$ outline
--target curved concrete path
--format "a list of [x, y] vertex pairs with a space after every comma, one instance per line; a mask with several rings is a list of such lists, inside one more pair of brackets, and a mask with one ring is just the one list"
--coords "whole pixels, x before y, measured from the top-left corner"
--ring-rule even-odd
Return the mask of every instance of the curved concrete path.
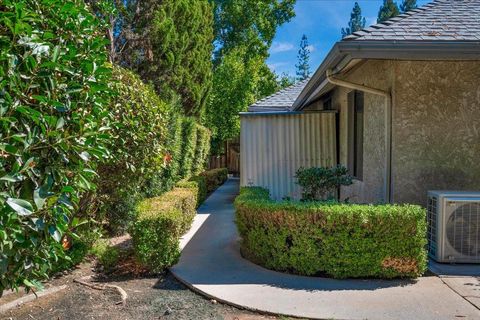
[[297, 276], [280, 273], [264, 269], [242, 258], [239, 253], [238, 236], [234, 222], [233, 201], [238, 191], [238, 179], [229, 179], [226, 183], [214, 192], [199, 209], [197, 218], [192, 229], [182, 240], [183, 251], [179, 263], [171, 268], [171, 272], [181, 281], [194, 290], [222, 302], [252, 310], [283, 315], [319, 319], [422, 319], [480, 319], [480, 310], [454, 291], [439, 278], [434, 276], [422, 277], [416, 281], [350, 280], [339, 280]]

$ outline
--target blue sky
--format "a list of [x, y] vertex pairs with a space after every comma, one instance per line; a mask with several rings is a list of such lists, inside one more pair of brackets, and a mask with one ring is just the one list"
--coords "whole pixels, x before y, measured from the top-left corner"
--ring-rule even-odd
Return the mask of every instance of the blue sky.
[[[310, 61], [311, 71], [314, 72], [335, 42], [341, 40], [341, 28], [347, 26], [355, 0], [297, 0], [295, 7], [296, 16], [289, 22], [281, 26], [278, 30], [270, 51], [270, 56], [267, 62], [270, 68], [279, 74], [285, 72], [292, 76], [295, 76], [295, 65], [297, 61], [297, 54], [302, 34], [306, 34], [311, 48]], [[381, 0], [358, 0], [360, 6], [362, 10], [362, 14], [366, 19], [367, 25], [375, 24], [379, 8], [383, 1]], [[417, 0], [418, 5], [422, 5], [432, 1], [424, 0]], [[401, 0], [396, 0], [399, 5]]]

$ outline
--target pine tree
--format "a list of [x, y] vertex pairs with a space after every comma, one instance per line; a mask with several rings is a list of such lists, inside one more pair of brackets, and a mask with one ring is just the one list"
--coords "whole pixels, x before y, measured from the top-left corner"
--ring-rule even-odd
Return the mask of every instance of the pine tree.
[[342, 38], [346, 37], [346, 36], [362, 29], [365, 28], [366, 23], [366, 19], [362, 16], [361, 9], [357, 1], [355, 4], [351, 13], [350, 22], [349, 20], [348, 26], [346, 29], [342, 28]]
[[300, 80], [305, 80], [310, 74], [310, 68], [309, 64], [310, 52], [307, 36], [304, 34], [302, 37], [300, 44], [300, 48], [298, 52], [297, 58], [298, 60], [298, 64], [296, 64], [296, 72], [297, 80], [302, 81]]
[[378, 14], [377, 23], [380, 23], [387, 20], [400, 14], [400, 11], [398, 7], [397, 3], [392, 0], [384, 0], [382, 6], [381, 6]]
[[401, 12], [404, 13], [410, 10], [417, 8], [417, 1], [415, 0], [403, 0], [402, 4], [400, 6]]

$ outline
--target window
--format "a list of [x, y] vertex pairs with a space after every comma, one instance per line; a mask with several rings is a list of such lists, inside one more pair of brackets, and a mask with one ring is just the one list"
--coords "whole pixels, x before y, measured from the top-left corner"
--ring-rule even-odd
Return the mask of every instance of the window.
[[364, 124], [364, 96], [363, 92], [357, 91], [351, 91], [348, 96], [348, 139], [349, 143], [348, 162], [348, 168], [351, 174], [357, 179], [362, 180], [363, 178], [363, 146]]

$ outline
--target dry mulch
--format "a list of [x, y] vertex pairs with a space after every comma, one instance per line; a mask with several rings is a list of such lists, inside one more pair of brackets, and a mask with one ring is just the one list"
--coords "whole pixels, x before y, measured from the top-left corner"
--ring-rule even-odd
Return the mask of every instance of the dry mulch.
[[[178, 281], [169, 273], [152, 276], [143, 267], [139, 266], [131, 255], [126, 254], [113, 271], [106, 274], [98, 267], [93, 259], [79, 265], [76, 269], [51, 279], [46, 284], [46, 288], [66, 285], [66, 289], [42, 297], [0, 314], [0, 319], [30, 320], [73, 319], [90, 319], [115, 320], [138, 319], [146, 320], [151, 319], [199, 320], [204, 319], [248, 320], [277, 319], [277, 317], [262, 315], [221, 304], [203, 297], [191, 291]], [[88, 275], [95, 280], [95, 284], [107, 284], [121, 287], [128, 295], [125, 306], [117, 304], [121, 296], [114, 290], [97, 290], [75, 282], [74, 279], [88, 279]], [[0, 299], [0, 305], [11, 301], [23, 295], [19, 294], [8, 294]], [[116, 241], [120, 246], [125, 245], [125, 241]]]

